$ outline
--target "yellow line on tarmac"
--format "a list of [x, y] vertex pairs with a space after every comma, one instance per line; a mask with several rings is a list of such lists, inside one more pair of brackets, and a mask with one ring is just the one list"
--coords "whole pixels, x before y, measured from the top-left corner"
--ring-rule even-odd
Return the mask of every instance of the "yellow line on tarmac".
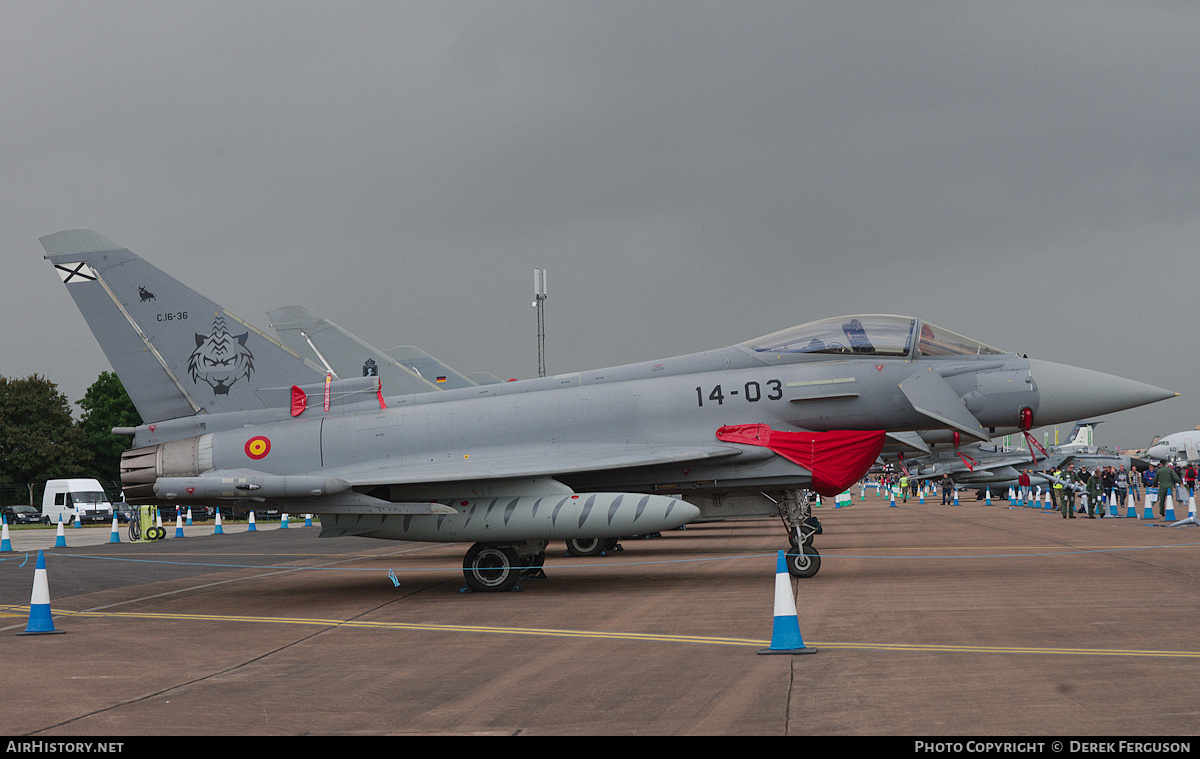
[[[519, 635], [527, 636], [722, 645], [763, 648], [771, 644], [769, 640], [723, 637], [533, 628], [346, 620], [311, 618], [263, 617], [232, 615], [178, 614], [143, 612], [77, 612], [60, 610], [53, 613], [60, 617], [83, 617], [166, 620], [170, 621], [235, 622], [302, 625], [372, 629]], [[806, 646], [830, 649], [901, 652], [1083, 656], [1148, 657], [1165, 658], [1200, 658], [1200, 651], [1173, 651], [1155, 650], [1062, 648], [873, 643], [867, 642], [828, 642], [808, 641]], [[0, 605], [0, 613], [28, 614], [29, 606]]]
[[[733, 638], [655, 634], [483, 626], [387, 622], [309, 618], [262, 617], [231, 615], [180, 614], [141, 612], [81, 612], [57, 610], [52, 613], [58, 617], [91, 617], [188, 621], [238, 622], [380, 629], [522, 635], [537, 636], [694, 643], [723, 645], [764, 646], [769, 645], [769, 641]], [[28, 612], [28, 607], [0, 605], [0, 611]]]
[[1057, 648], [985, 646], [919, 645], [870, 643], [819, 643], [810, 641], [807, 645], [830, 648], [864, 650], [920, 652], [975, 653], [1006, 654], [1029, 654], [1079, 656], [1106, 656], [1200, 658], [1200, 651], [1159, 651], [1153, 650]]

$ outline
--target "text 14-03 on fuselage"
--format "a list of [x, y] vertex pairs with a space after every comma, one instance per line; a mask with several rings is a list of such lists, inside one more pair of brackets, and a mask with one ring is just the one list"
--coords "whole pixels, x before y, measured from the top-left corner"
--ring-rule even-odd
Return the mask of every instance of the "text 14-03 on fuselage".
[[783, 396], [783, 384], [778, 378], [765, 381], [766, 392], [764, 396], [763, 384], [756, 381], [748, 381], [740, 387], [731, 387], [723, 388], [721, 384], [714, 385], [706, 392], [705, 386], [697, 386], [695, 390], [699, 407], [703, 407], [706, 401], [719, 405], [723, 405], [727, 398], [731, 401], [739, 398], [751, 403], [756, 403], [763, 399], [772, 400], [781, 400]]

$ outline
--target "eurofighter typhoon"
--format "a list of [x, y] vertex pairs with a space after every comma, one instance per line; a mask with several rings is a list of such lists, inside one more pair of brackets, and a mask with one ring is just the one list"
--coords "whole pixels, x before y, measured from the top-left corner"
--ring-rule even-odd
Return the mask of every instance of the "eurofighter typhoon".
[[376, 375], [334, 379], [332, 374], [93, 230], [67, 230], [41, 238], [42, 245], [145, 422], [139, 428], [114, 430], [134, 438], [123, 459], [121, 477], [128, 500], [321, 514], [322, 535], [471, 543], [463, 562], [467, 587], [481, 591], [511, 590], [523, 572], [542, 565], [548, 540], [620, 537], [668, 530], [698, 519], [782, 515], [790, 531], [789, 569], [799, 577], [815, 574], [820, 564], [804, 519], [808, 491], [833, 496], [861, 478], [886, 446], [927, 450], [1136, 407], [1175, 395], [1161, 388], [1097, 372], [1006, 353], [913, 317], [861, 315], [820, 320], [712, 351], [558, 376], [389, 396]]

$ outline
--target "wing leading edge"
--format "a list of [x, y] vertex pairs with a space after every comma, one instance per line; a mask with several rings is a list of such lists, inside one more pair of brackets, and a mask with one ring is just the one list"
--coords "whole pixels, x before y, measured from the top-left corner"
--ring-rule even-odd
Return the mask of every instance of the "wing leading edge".
[[424, 456], [428, 461], [420, 463], [403, 462], [399, 464], [371, 462], [329, 470], [328, 475], [342, 479], [356, 487], [382, 485], [414, 485], [446, 482], [449, 490], [462, 490], [461, 482], [517, 478], [550, 477], [576, 473], [650, 466], [728, 457], [742, 454], [741, 449], [731, 445], [714, 445], [700, 446], [622, 445], [606, 446], [585, 444], [574, 446], [561, 445], [523, 446], [516, 453], [503, 445], [470, 452], [446, 452]]

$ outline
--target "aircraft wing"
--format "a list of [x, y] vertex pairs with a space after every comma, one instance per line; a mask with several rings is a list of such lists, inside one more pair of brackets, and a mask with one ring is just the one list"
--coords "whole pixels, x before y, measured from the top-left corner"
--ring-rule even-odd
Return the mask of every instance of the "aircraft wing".
[[[424, 462], [367, 462], [330, 470], [326, 475], [347, 481], [353, 486], [398, 485], [437, 483], [458, 483], [481, 480], [540, 477], [623, 468], [651, 466], [734, 456], [744, 452], [732, 445], [614, 445], [580, 444], [571, 446], [563, 445], [497, 446], [469, 453], [449, 452], [422, 456]], [[448, 490], [452, 494], [462, 490], [461, 485], [452, 485]]]
[[1041, 466], [1040, 460], [1036, 464], [1028, 453], [1022, 453], [1010, 456], [998, 456], [994, 458], [985, 458], [974, 468], [978, 469], [988, 469], [1004, 467], [1031, 468], [1036, 469]]

